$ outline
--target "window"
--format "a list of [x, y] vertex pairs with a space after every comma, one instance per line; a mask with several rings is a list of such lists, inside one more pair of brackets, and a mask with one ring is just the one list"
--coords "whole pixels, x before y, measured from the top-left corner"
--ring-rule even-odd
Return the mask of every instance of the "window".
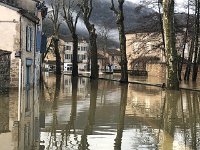
[[113, 54], [111, 59], [112, 59], [113, 62], [114, 60], [114, 56]]
[[87, 51], [87, 47], [83, 47], [83, 51]]
[[65, 46], [65, 50], [71, 50], [71, 46]]
[[152, 50], [152, 44], [149, 42], [147, 42], [146, 45], [146, 50], [148, 51]]
[[81, 59], [81, 55], [77, 55], [79, 56], [77, 58], [79, 62]]
[[24, 148], [26, 149], [30, 149], [30, 124], [28, 124], [24, 126]]
[[84, 56], [83, 54], [83, 60], [87, 59], [86, 58], [85, 54]]
[[37, 42], [36, 45], [36, 50], [38, 53], [41, 49], [41, 44], [42, 36], [41, 31], [38, 30], [37, 33], [36, 39], [37, 37], [36, 42]]
[[71, 54], [65, 54], [65, 59], [69, 59], [67, 60], [71, 59]]
[[27, 26], [26, 29], [26, 51], [31, 51], [32, 49], [32, 44], [33, 38], [32, 37], [33, 33], [32, 35], [33, 32], [31, 27], [29, 26]]
[[78, 46], [78, 52], [80, 50], [80, 46]]

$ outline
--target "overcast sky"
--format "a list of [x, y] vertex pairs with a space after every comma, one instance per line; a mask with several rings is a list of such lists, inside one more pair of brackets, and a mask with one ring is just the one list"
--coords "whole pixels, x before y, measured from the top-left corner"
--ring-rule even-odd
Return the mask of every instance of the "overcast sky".
[[[186, 11], [183, 7], [184, 4], [188, 4], [187, 3], [188, 0], [175, 0], [176, 5], [177, 3], [178, 11], [181, 12], [185, 12]], [[140, 3], [141, 0], [125, 0], [128, 1], [135, 3]]]

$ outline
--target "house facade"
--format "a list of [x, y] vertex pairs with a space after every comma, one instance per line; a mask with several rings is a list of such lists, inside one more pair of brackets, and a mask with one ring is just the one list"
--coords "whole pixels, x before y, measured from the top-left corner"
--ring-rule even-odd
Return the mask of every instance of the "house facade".
[[[9, 55], [9, 57], [7, 55], [7, 60], [9, 59], [9, 74], [10, 88], [18, 93], [18, 97], [13, 98], [18, 101], [18, 105], [17, 118], [14, 122], [10, 122], [16, 130], [18, 137], [17, 144], [18, 149], [24, 149], [28, 150], [34, 147], [39, 147], [39, 128], [35, 125], [39, 123], [39, 107], [39, 98], [38, 100], [39, 95], [38, 88], [40, 73], [41, 42], [42, 20], [44, 16], [44, 7], [46, 9], [42, 2], [38, 1], [26, 0], [11, 1], [13, 0], [0, 0], [0, 33], [0, 53]], [[13, 95], [8, 95], [11, 97]]]
[[103, 58], [98, 60], [99, 68], [100, 70], [105, 71], [111, 72], [115, 69], [120, 69], [121, 54], [119, 50], [117, 49], [107, 49], [105, 50], [98, 50], [98, 55], [103, 56], [99, 58]]
[[[145, 70], [151, 73], [149, 69], [152, 68], [150, 64], [161, 64], [161, 66], [163, 66], [162, 64], [165, 64], [165, 54], [163, 44], [162, 36], [161, 32], [150, 31], [138, 32], [132, 31], [130, 31], [126, 33], [126, 43], [127, 49], [128, 69], [131, 70]], [[176, 48], [178, 52], [178, 55], [181, 55], [183, 47], [183, 43], [184, 37], [183, 33], [177, 33], [176, 36]], [[185, 46], [184, 57], [187, 58], [189, 53], [189, 46], [188, 42]]]
[[[87, 67], [89, 59], [88, 57], [89, 55], [89, 43], [85, 40], [79, 40], [78, 45], [78, 69], [81, 70], [87, 70]], [[64, 71], [71, 71], [72, 69], [72, 64], [73, 48], [73, 42], [71, 41], [66, 41], [65, 43], [64, 41], [63, 48], [63, 57]]]

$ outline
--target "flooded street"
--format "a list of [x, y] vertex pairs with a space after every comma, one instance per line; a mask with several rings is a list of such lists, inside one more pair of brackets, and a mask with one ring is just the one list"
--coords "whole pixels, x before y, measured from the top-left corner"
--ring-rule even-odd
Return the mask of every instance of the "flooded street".
[[[121, 84], [118, 82], [104, 80], [92, 81], [89, 78], [81, 77], [77, 79], [71, 79], [71, 76], [63, 75], [60, 79], [51, 74], [45, 77], [45, 81], [40, 91], [39, 118], [39, 122], [32, 125], [35, 129], [39, 129], [39, 148], [32, 147], [32, 149], [59, 150], [84, 150], [88, 149], [93, 150], [137, 150], [195, 150], [200, 149], [200, 92], [195, 92], [182, 90], [180, 91], [167, 91], [157, 87], [140, 85], [141, 84]], [[11, 92], [7, 95], [0, 97], [0, 113], [1, 117], [0, 126], [0, 150], [11, 150], [17, 149], [20, 144], [27, 145], [35, 131], [26, 132], [22, 130], [17, 131], [17, 126], [15, 121], [17, 120], [17, 96], [15, 92]], [[20, 141], [19, 134], [26, 134], [30, 133], [25, 141]], [[24, 120], [19, 120], [19, 123]]]

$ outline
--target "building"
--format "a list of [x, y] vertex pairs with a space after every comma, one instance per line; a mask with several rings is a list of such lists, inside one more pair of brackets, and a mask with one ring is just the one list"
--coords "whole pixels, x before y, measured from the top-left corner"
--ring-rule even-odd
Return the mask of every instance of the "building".
[[[128, 31], [126, 31], [126, 45], [127, 49], [128, 69], [131, 70], [148, 70], [147, 65], [147, 64], [154, 63], [161, 63], [159, 64], [165, 63], [165, 55], [162, 36], [161, 29], [161, 27], [159, 19], [159, 14], [155, 13], [150, 15], [152, 16], [150, 18], [149, 16], [149, 21], [145, 24], [142, 25], [138, 27], [136, 27]], [[182, 54], [184, 41], [185, 31], [187, 16], [186, 14], [175, 14], [175, 20], [176, 42], [176, 48], [178, 52], [178, 55], [181, 56]], [[184, 56], [187, 59], [189, 52], [190, 43], [186, 43], [185, 47]]]
[[[84, 71], [82, 70], [87, 70], [87, 68], [89, 61], [89, 57], [88, 59], [89, 53], [89, 43], [85, 40], [79, 40], [78, 45], [78, 69]], [[73, 43], [70, 39], [69, 41], [65, 41], [63, 47], [63, 57], [64, 67], [64, 71], [71, 71], [72, 69], [72, 64], [73, 48]]]
[[112, 73], [113, 69], [120, 69], [121, 54], [119, 50], [117, 49], [112, 48], [114, 49], [98, 50], [98, 56], [99, 54], [98, 59], [99, 69], [103, 71], [109, 71], [109, 72], [111, 71]]
[[[13, 126], [14, 126], [18, 129], [15, 131], [24, 131], [18, 133], [18, 145], [17, 143], [19, 149], [31, 149], [37, 145], [38, 148], [39, 144], [39, 128], [35, 128], [34, 125], [39, 124], [38, 118], [39, 118], [38, 111], [39, 113], [38, 102], [39, 92], [36, 90], [40, 89], [37, 87], [39, 83], [40, 73], [40, 64], [42, 36], [42, 19], [45, 17], [47, 9], [43, 3], [39, 1], [26, 0], [0, 0], [0, 33], [0, 55], [1, 65], [6, 66], [7, 64], [6, 70], [2, 71], [6, 74], [0, 74], [2, 76], [7, 77], [5, 78], [11, 82], [9, 87], [18, 92], [18, 97], [14, 97], [18, 100], [18, 116]], [[5, 63], [2, 62], [6, 59]]]
[[146, 70], [146, 63], [152, 61], [161, 62], [165, 62], [165, 59], [163, 51], [162, 43], [162, 37], [160, 33], [158, 32], [132, 32], [130, 31], [126, 33], [126, 42], [127, 50], [128, 68], [129, 70], [136, 69]]

